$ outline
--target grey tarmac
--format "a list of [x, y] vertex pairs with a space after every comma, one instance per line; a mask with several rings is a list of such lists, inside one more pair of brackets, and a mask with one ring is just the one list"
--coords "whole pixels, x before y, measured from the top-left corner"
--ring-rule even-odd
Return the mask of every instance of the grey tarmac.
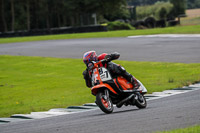
[[83, 53], [90, 50], [95, 50], [99, 54], [104, 52], [111, 53], [116, 51], [121, 54], [120, 60], [141, 61], [171, 62], [192, 63], [200, 63], [200, 37], [194, 35], [194, 37], [191, 36], [187, 37], [183, 36], [177, 37], [179, 36], [173, 37], [164, 36], [140, 37], [130, 38], [126, 37], [120, 38], [102, 38], [80, 39], [58, 40], [41, 41], [29, 42], [18, 43], [4, 44], [0, 44], [0, 55], [13, 55], [36, 56], [50, 57], [69, 58], [82, 58]]

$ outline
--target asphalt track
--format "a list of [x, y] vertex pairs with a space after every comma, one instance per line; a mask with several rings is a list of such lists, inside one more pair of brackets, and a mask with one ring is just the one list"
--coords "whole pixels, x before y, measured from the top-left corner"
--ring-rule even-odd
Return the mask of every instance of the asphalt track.
[[13, 55], [36, 56], [53, 57], [70, 58], [82, 58], [83, 53], [90, 50], [95, 50], [99, 54], [104, 52], [111, 53], [116, 51], [121, 54], [120, 60], [148, 61], [169, 62], [195, 63], [200, 63], [200, 37], [192, 37], [191, 35], [188, 37], [148, 37], [126, 38], [128, 37], [120, 38], [104, 38], [82, 39], [56, 40], [45, 41], [29, 42], [20, 43], [4, 44], [0, 44], [0, 55]]
[[41, 119], [37, 119], [20, 122], [4, 124], [0, 124], [0, 132], [3, 133], [150, 133], [156, 131], [167, 130], [171, 129], [182, 128], [197, 124], [200, 124], [200, 90], [190, 92], [181, 94], [154, 100], [148, 101], [148, 108], [139, 110], [135, 107], [130, 106], [126, 107], [124, 106], [119, 109], [115, 108], [113, 113], [108, 115], [103, 113], [101, 110], [90, 111], [82, 113], [73, 114], [47, 118]]
[[[41, 119], [37, 119], [26, 121], [9, 123], [0, 125], [0, 133], [56, 133], [103, 133], [101, 132], [110, 133], [150, 133], [156, 131], [173, 129], [186, 127], [197, 124], [200, 124], [200, 90], [195, 90], [195, 91], [154, 100], [148, 101], [148, 108], [140, 110], [135, 107], [123, 107], [120, 109], [115, 108], [114, 113], [107, 115], [100, 110], [90, 111], [84, 113], [80, 113], [69, 115], [65, 115]], [[147, 37], [142, 38], [106, 38], [86, 39], [43, 41], [7, 44], [0, 44], [0, 55], [14, 55], [37, 56], [71, 58], [81, 58], [84, 52], [93, 49], [97, 51], [97, 53], [108, 52], [108, 53], [116, 51], [121, 53], [121, 60], [151, 61], [175, 62], [192, 63], [200, 63], [200, 37], [180, 37], [176, 38], [166, 37], [155, 37], [151, 38]]]

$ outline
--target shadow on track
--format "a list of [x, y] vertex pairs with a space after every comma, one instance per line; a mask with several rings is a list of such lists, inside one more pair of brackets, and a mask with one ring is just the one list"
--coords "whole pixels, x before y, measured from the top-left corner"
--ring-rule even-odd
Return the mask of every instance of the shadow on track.
[[[99, 114], [93, 114], [93, 115], [89, 115], [90, 118], [91, 116], [105, 116], [105, 115], [115, 115], [115, 114], [120, 114], [120, 113], [128, 113], [128, 112], [132, 112], [133, 110], [135, 113], [137, 111], [145, 110], [145, 109], [136, 109], [136, 108], [133, 108], [133, 109], [126, 109], [126, 110], [117, 110], [113, 112], [111, 114], [107, 114], [101, 111]], [[147, 108], [146, 109], [147, 109]]]

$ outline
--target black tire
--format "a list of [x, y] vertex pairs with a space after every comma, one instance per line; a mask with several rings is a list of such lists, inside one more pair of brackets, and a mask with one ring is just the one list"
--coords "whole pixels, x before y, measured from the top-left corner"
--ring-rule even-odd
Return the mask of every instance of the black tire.
[[110, 99], [109, 97], [106, 101], [104, 98], [104, 93], [100, 92], [98, 92], [96, 96], [96, 102], [100, 109], [104, 112], [108, 114], [112, 113], [114, 108], [113, 109], [113, 104], [111, 100]]
[[[135, 104], [139, 109], [146, 108], [147, 104], [146, 99], [144, 96], [145, 95], [140, 95], [139, 94], [140, 98], [138, 98], [135, 100]], [[138, 95], [137, 94], [137, 96], [138, 96]]]

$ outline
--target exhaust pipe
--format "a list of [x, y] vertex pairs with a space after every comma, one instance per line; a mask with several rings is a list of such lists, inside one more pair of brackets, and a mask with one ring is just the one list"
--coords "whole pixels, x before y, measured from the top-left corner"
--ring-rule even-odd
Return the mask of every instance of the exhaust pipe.
[[135, 94], [131, 94], [131, 95], [124, 99], [115, 105], [119, 108], [122, 107], [124, 103], [131, 99], [134, 95], [135, 97]]

